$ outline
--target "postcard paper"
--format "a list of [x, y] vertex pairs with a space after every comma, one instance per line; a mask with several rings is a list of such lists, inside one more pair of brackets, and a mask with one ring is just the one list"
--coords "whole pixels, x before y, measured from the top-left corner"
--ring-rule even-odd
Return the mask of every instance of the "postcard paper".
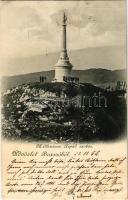
[[127, 104], [126, 60], [126, 2], [122, 0], [116, 1], [117, 0], [95, 1], [92, 0], [88, 1], [0, 1], [0, 59], [1, 87], [1, 148], [2, 200], [33, 200], [37, 199], [70, 200], [81, 200], [85, 199], [94, 200], [127, 200], [127, 130], [126, 126]]

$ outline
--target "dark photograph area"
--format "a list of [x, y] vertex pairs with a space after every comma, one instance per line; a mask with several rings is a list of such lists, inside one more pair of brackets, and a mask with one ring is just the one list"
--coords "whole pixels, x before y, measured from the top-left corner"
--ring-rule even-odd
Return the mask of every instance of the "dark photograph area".
[[66, 80], [62, 83], [56, 82], [45, 82], [40, 80], [39, 82], [24, 84], [8, 89], [2, 93], [2, 133], [3, 137], [10, 140], [43, 141], [65, 141], [69, 142], [72, 141], [76, 142], [93, 141], [110, 141], [119, 139], [125, 137], [126, 125], [126, 83], [118, 81], [114, 87], [109, 86], [100, 88], [89, 83], [78, 83]]
[[[125, 62], [124, 47], [108, 45], [108, 43], [103, 45], [100, 44], [87, 47], [86, 43], [90, 34], [92, 36], [95, 32], [88, 34], [87, 38], [82, 39], [79, 31], [78, 38], [74, 37], [74, 41], [68, 43], [70, 44], [74, 44], [74, 48], [70, 51], [67, 50], [67, 32], [71, 32], [69, 36], [75, 35], [74, 29], [70, 29], [74, 24], [72, 20], [77, 15], [71, 16], [67, 10], [64, 10], [58, 13], [53, 13], [51, 24], [54, 25], [57, 35], [54, 44], [60, 43], [60, 52], [55, 47], [53, 52], [49, 51], [40, 55], [37, 54], [26, 57], [12, 59], [8, 64], [15, 69], [15, 73], [12, 71], [11, 75], [4, 76], [2, 83], [3, 87], [2, 98], [2, 134], [4, 138], [12, 140], [39, 141], [53, 141], [60, 142], [64, 141], [68, 142], [103, 141], [110, 141], [123, 138], [126, 134], [126, 66]], [[85, 25], [90, 23], [93, 31], [96, 28], [96, 35], [95, 40], [97, 37], [97, 33], [102, 29], [100, 24], [99, 31], [94, 24], [98, 21], [91, 16], [85, 16]], [[48, 40], [52, 46], [54, 41], [50, 41], [51, 35], [49, 35]], [[58, 26], [54, 20], [54, 17], [59, 21]], [[79, 48], [77, 39], [83, 41], [81, 42]], [[28, 30], [28, 41], [31, 35]], [[39, 48], [37, 47], [33, 46], [35, 50]], [[57, 39], [60, 35], [61, 40]], [[81, 47], [82, 43], [86, 46]], [[96, 41], [91, 38], [90, 41]], [[104, 36], [102, 41], [105, 41]], [[70, 28], [66, 29], [68, 25]], [[49, 31], [51, 26], [49, 25]]]

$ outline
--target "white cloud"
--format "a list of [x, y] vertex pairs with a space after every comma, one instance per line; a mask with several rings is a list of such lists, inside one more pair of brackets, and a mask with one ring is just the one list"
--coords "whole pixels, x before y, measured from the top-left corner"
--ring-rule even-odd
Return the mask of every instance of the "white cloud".
[[69, 49], [77, 49], [96, 46], [115, 45], [124, 45], [125, 29], [125, 15], [124, 8], [125, 2], [121, 1], [93, 1], [89, 2], [79, 1], [51, 1], [53, 2], [45, 1], [30, 1], [18, 2], [14, 1], [9, 3], [3, 2], [1, 5], [1, 14], [0, 35], [1, 41], [0, 54], [2, 58], [32, 56], [30, 55], [41, 54], [46, 51], [46, 47], [49, 52], [55, 51], [59, 51], [61, 39], [61, 26], [57, 24], [57, 21], [60, 21], [62, 9], [66, 11], [68, 18], [68, 27], [67, 31], [68, 39], [68, 45]]

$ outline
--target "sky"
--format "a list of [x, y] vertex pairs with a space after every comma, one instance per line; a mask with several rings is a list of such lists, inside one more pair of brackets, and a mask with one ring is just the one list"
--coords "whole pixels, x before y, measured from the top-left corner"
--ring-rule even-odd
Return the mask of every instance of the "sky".
[[91, 47], [117, 46], [117, 48], [120, 46], [125, 46], [125, 2], [123, 1], [46, 1], [11, 1], [13, 2], [6, 1], [0, 2], [0, 58], [2, 62], [1, 66], [5, 68], [10, 59], [27, 57], [44, 54], [47, 52], [58, 52], [61, 47], [61, 26], [62, 14], [64, 10], [68, 18], [67, 24], [67, 34], [68, 50], [81, 49]]

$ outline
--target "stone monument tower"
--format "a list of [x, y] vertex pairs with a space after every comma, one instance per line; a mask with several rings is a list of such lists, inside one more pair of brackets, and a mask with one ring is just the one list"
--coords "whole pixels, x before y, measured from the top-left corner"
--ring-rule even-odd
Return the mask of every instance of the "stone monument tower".
[[71, 75], [72, 67], [73, 67], [69, 60], [68, 54], [67, 54], [66, 33], [66, 24], [67, 18], [65, 14], [66, 13], [63, 13], [62, 24], [62, 48], [60, 54], [59, 60], [58, 61], [55, 65], [55, 74], [54, 81], [57, 82], [63, 82], [63, 78], [64, 76], [66, 77], [70, 77]]

